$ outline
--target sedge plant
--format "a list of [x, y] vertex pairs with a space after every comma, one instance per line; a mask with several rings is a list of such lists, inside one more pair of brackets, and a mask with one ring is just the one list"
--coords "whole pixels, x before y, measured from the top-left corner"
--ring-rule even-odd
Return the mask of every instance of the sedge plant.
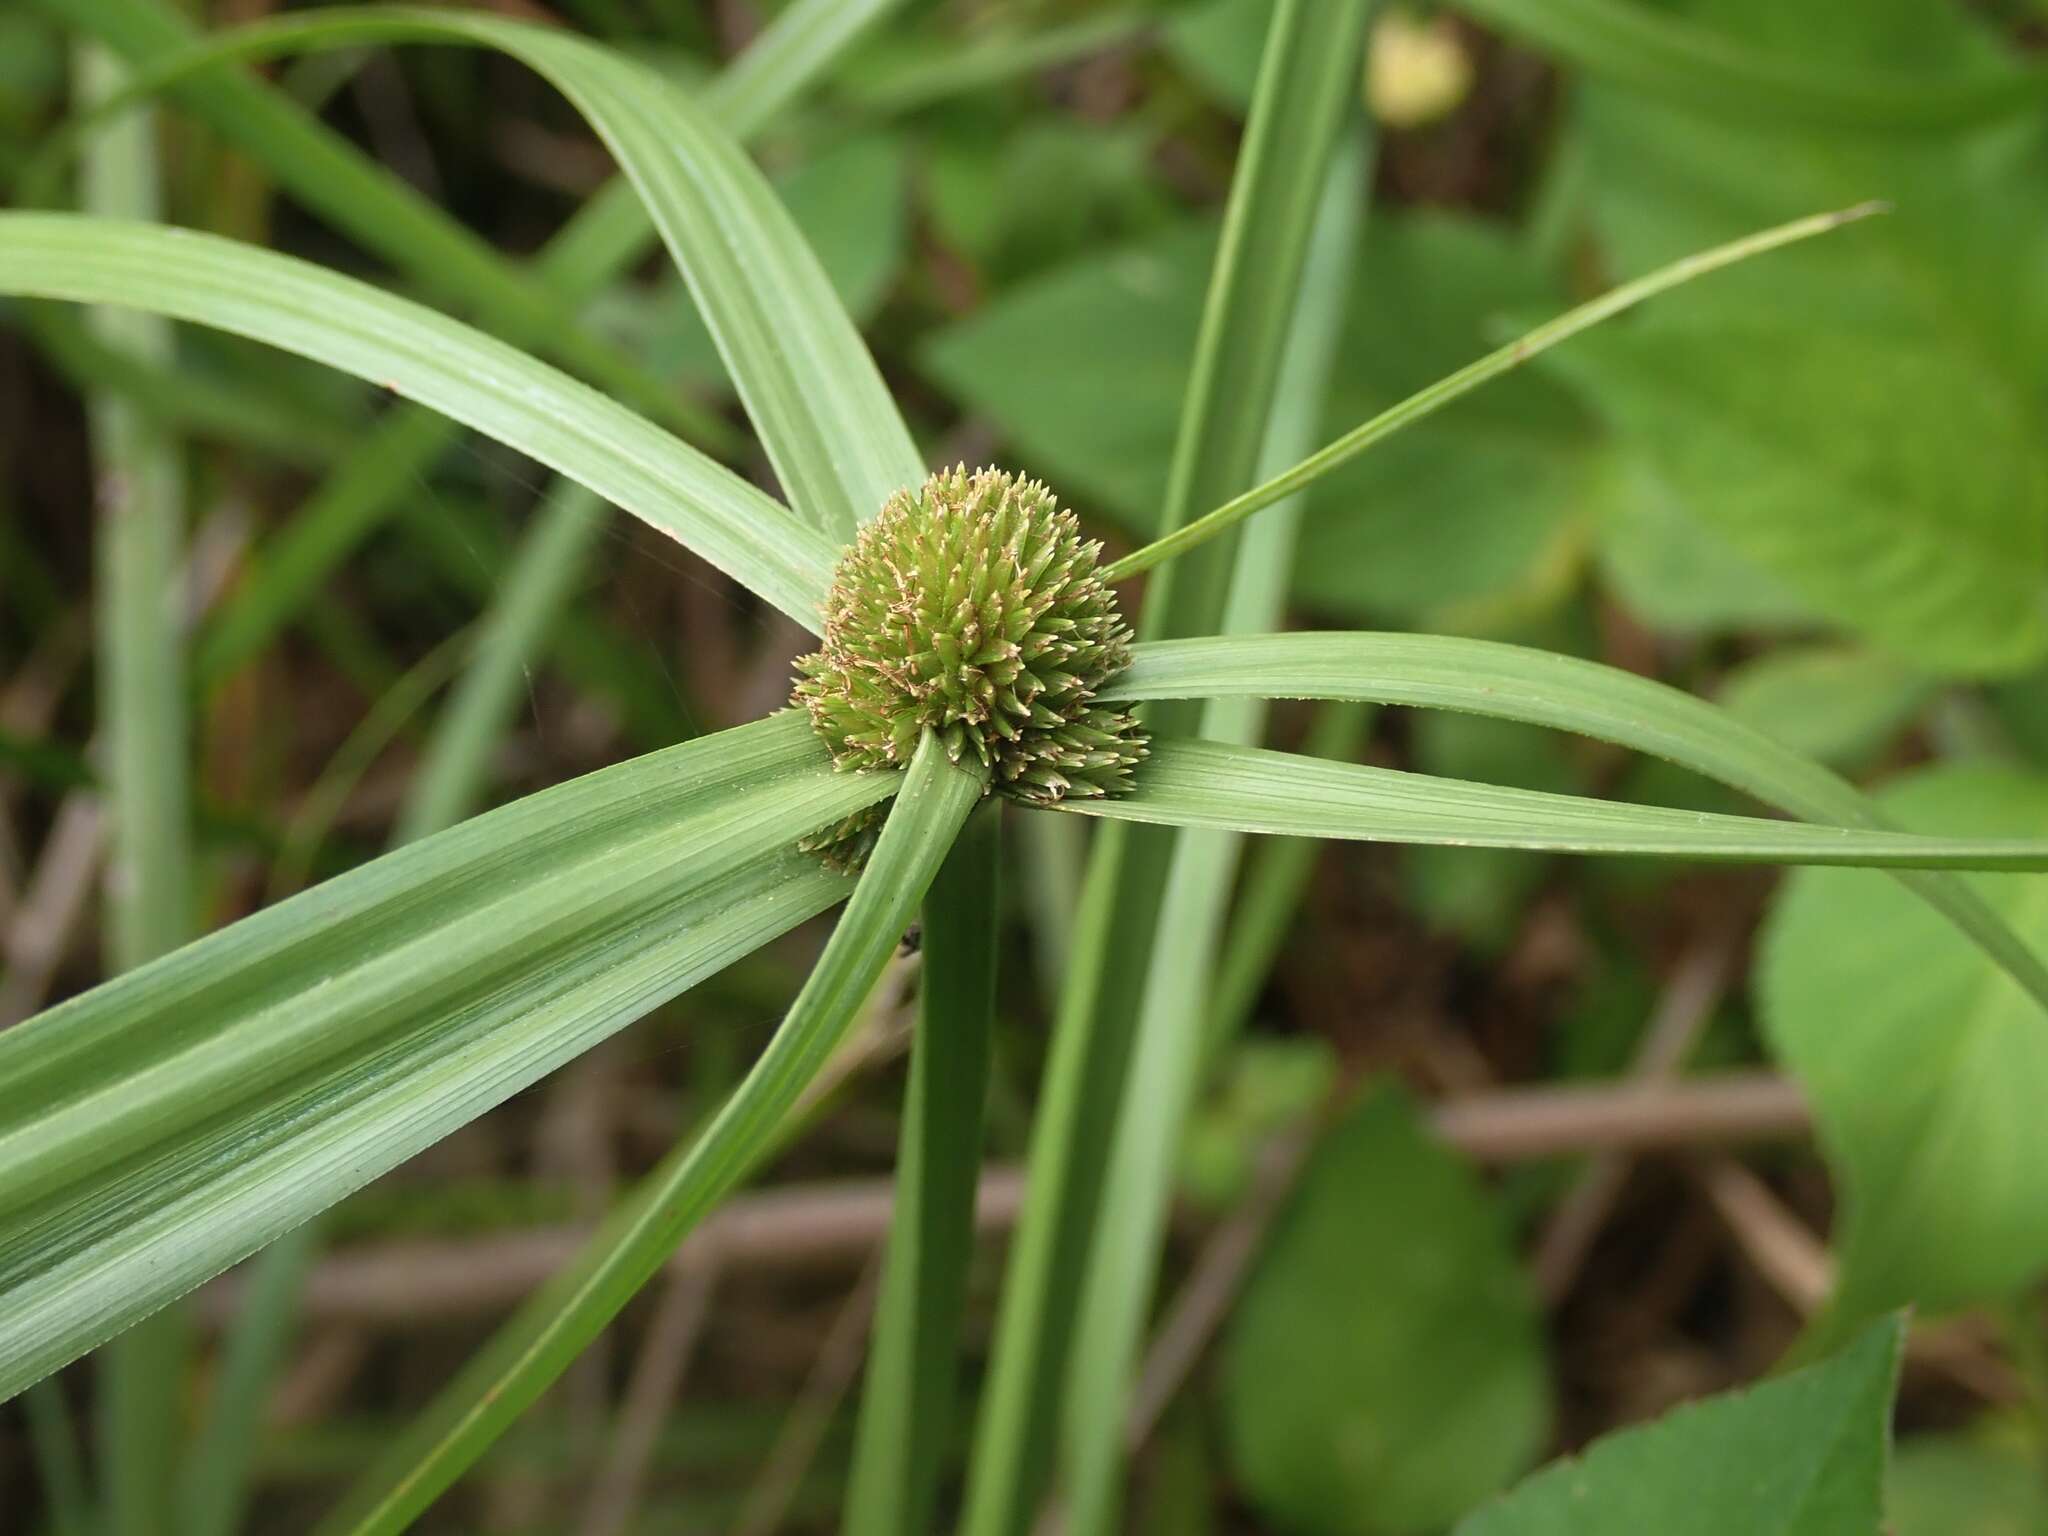
[[[1081, 1530], [1115, 1528], [1115, 1430], [1157, 1254], [1163, 1161], [1183, 1117], [1236, 836], [1244, 834], [1891, 869], [2046, 1005], [2048, 971], [1953, 871], [2048, 869], [2048, 841], [1896, 833], [1848, 784], [1693, 697], [1600, 665], [1502, 644], [1400, 633], [1275, 633], [1274, 557], [1294, 493], [1387, 436], [1615, 313], [1719, 268], [1855, 222], [1874, 207], [1818, 215], [1688, 259], [1574, 310], [1305, 457], [1279, 428], [1291, 390], [1314, 387], [1318, 271], [1342, 270], [1361, 185], [1355, 95], [1367, 8], [1280, 0], [1218, 249], [1159, 539], [1113, 561], [1029, 466], [928, 468], [869, 354], [787, 213], [714, 113], [641, 63], [564, 33], [472, 13], [347, 9], [260, 25], [152, 63], [100, 111], [113, 117], [146, 93], [230, 79], [234, 56], [411, 41], [498, 49], [550, 79], [606, 141], [694, 297], [787, 498], [776, 500], [616, 396], [422, 302], [250, 245], [139, 220], [56, 212], [0, 213], [0, 294], [143, 313], [238, 334], [322, 362], [504, 443], [664, 533], [816, 635], [783, 711], [582, 777], [448, 828], [125, 973], [0, 1035], [0, 1397], [108, 1341], [703, 978], [836, 905], [837, 925], [769, 1043], [723, 1107], [648, 1173], [579, 1254], [490, 1341], [323, 1525], [331, 1534], [399, 1531], [468, 1468], [658, 1271], [684, 1235], [762, 1162], [921, 910], [926, 963], [897, 1170], [898, 1193], [844, 1523], [864, 1534], [931, 1529], [952, 1410], [993, 1011], [1003, 811], [1096, 822], [995, 1348], [970, 1460], [963, 1527], [979, 1536], [1028, 1531], [1056, 1480]], [[1529, 721], [1658, 755], [1737, 787], [1795, 819], [1700, 814], [1475, 784], [1261, 749], [1250, 702], [1276, 697], [1397, 704]], [[615, 362], [527, 315], [562, 359], [602, 379]]]

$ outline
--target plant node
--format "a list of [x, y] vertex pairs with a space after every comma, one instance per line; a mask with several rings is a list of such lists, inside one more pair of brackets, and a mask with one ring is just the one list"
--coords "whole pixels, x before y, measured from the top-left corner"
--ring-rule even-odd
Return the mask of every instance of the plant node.
[[[925, 730], [935, 733], [954, 762], [981, 767], [991, 790], [1035, 805], [1114, 794], [1128, 787], [1133, 765], [1145, 755], [1145, 739], [1131, 716], [1094, 704], [1096, 690], [1128, 664], [1131, 634], [1097, 568], [1101, 545], [1081, 538], [1076, 520], [1041, 483], [989, 468], [968, 474], [962, 465], [892, 496], [840, 561], [824, 608], [824, 646], [799, 660], [793, 701], [806, 709], [840, 769], [905, 767]], [[804, 842], [839, 863], [859, 863], [884, 814], [876, 807]]]

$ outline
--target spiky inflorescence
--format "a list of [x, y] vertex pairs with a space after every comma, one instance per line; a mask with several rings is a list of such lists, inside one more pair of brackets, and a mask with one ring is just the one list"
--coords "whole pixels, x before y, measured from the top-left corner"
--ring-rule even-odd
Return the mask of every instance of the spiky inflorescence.
[[[1095, 690], [1129, 663], [1131, 633], [1096, 568], [1101, 545], [1081, 539], [1077, 521], [1042, 484], [989, 468], [968, 474], [963, 466], [931, 476], [919, 490], [898, 492], [861, 532], [838, 566], [826, 605], [823, 649], [798, 660], [793, 702], [803, 705], [843, 769], [906, 766], [924, 729], [935, 732], [954, 761], [978, 763], [989, 771], [991, 789], [1034, 804], [1113, 794], [1128, 786], [1132, 768], [1145, 754], [1144, 738], [1130, 716], [1094, 704]], [[806, 843], [843, 862], [858, 862], [881, 819], [880, 810], [862, 814]]]

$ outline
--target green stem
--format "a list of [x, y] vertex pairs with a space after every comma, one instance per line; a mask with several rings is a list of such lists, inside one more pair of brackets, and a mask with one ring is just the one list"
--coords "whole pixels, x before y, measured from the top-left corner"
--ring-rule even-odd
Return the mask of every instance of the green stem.
[[53, 1378], [34, 1384], [21, 1397], [41, 1491], [53, 1536], [89, 1536], [93, 1529], [92, 1513], [80, 1440], [59, 1382]]
[[[1069, 1368], [1079, 1290], [1095, 1237], [1103, 1170], [1122, 1097], [1144, 982], [1176, 841], [1169, 830], [1110, 826], [1099, 831], [1085, 882], [1075, 955], [1062, 999], [1031, 1149], [1026, 1203], [1011, 1250], [1003, 1303], [967, 1488], [965, 1536], [1022, 1536], [1034, 1518], [1048, 1478]], [[1368, 5], [1281, 0], [1275, 11], [1228, 206], [1178, 436], [1163, 520], [1170, 528], [1251, 481], [1264, 443], [1284, 345], [1332, 147], [1346, 114], [1354, 110]], [[1231, 540], [1160, 572], [1147, 595], [1143, 631], [1153, 638], [1211, 632], [1221, 619], [1233, 570]], [[1144, 713], [1154, 733], [1185, 734], [1199, 719], [1200, 705], [1184, 702]]]
[[[1094, 1245], [1082, 1288], [1063, 1427], [1060, 1484], [1070, 1536], [1108, 1536], [1119, 1528], [1124, 1478], [1123, 1431], [1163, 1251], [1179, 1148], [1213, 1042], [1198, 1022], [1207, 1014], [1222, 929], [1242, 850], [1240, 834], [1198, 830], [1179, 837], [1149, 954], [1129, 1073], [1104, 1169], [1101, 1228], [1115, 1238]], [[1358, 256], [1359, 189], [1369, 183], [1363, 134], [1354, 134], [1331, 158], [1307, 263], [1301, 277], [1260, 466], [1286, 464], [1306, 448], [1323, 414], [1341, 320]], [[1283, 615], [1302, 507], [1284, 504], [1239, 539], [1221, 633], [1264, 632], [1275, 628]], [[1205, 701], [1198, 730], [1204, 738], [1252, 745], [1264, 735], [1264, 701], [1222, 698]]]
[[[99, 634], [99, 735], [110, 815], [105, 903], [109, 971], [129, 970], [170, 951], [189, 937], [193, 918], [182, 620], [184, 470], [179, 445], [127, 398], [100, 392], [87, 401], [98, 496], [95, 611]], [[115, 1341], [101, 1358], [100, 1422], [110, 1531], [116, 1536], [145, 1536], [159, 1529], [174, 1481], [190, 1341], [188, 1319], [172, 1308]], [[154, 218], [161, 213], [152, 115], [139, 113], [93, 141], [81, 163], [81, 201], [86, 211], [111, 217]], [[168, 322], [136, 311], [92, 311], [87, 323], [99, 342], [147, 367], [167, 368], [173, 347]], [[90, 101], [119, 88], [125, 72], [110, 54], [86, 44], [78, 53], [79, 95]]]
[[923, 972], [919, 1014], [895, 1183], [896, 1201], [858, 1427], [845, 1525], [846, 1536], [890, 1536], [933, 1529], [942, 1451], [950, 1436], [958, 1385], [958, 1351], [975, 1230], [974, 1217], [993, 1029], [999, 896], [1000, 807], [991, 802], [972, 818], [934, 881], [923, 910]]
[[1570, 311], [1429, 386], [1365, 422], [1291, 468], [1111, 564], [1103, 573], [1106, 581], [1121, 581], [1182, 555], [1235, 526], [1240, 521], [1295, 494], [1375, 444], [1560, 343], [1652, 297], [1733, 264], [1889, 210], [1885, 203], [1867, 202], [1851, 208], [1809, 216], [1679, 260]]

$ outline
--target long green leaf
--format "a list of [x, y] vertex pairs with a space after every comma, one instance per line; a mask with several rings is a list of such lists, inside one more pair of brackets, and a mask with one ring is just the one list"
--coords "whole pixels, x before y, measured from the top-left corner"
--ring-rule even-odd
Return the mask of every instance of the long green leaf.
[[1683, 811], [1478, 784], [1403, 771], [1339, 763], [1223, 743], [1178, 739], [1153, 742], [1151, 757], [1132, 789], [1121, 796], [1060, 806], [1079, 814], [1150, 823], [1366, 841], [1589, 854], [1631, 854], [1713, 861], [1933, 869], [2048, 870], [2048, 839], [1951, 838]]
[[[1135, 1018], [1171, 863], [1173, 835], [1111, 826], [1095, 842], [1031, 1150], [1026, 1205], [1011, 1249], [1002, 1311], [966, 1489], [965, 1536], [1021, 1536], [1035, 1519], [1050, 1465], [1069, 1361], [1077, 1291], [1095, 1233], [1102, 1164], [1123, 1090]], [[1258, 468], [1288, 326], [1330, 155], [1345, 115], [1353, 110], [1369, 5], [1279, 0], [1273, 18], [1229, 201], [1178, 434], [1162, 525], [1170, 529], [1245, 489]], [[1227, 536], [1156, 573], [1145, 605], [1144, 632], [1154, 638], [1211, 632], [1223, 618], [1235, 539]], [[1168, 734], [1192, 729], [1198, 710], [1170, 701], [1146, 710], [1148, 725]]]
[[[903, 0], [794, 0], [769, 23], [741, 55], [704, 89], [700, 107], [728, 133], [744, 140], [766, 125], [880, 19], [900, 6]], [[542, 251], [536, 265], [561, 291], [585, 298], [632, 269], [657, 241], [657, 233], [638, 190], [629, 178], [620, 174], [596, 191]]]
[[[1875, 807], [1848, 782], [1700, 699], [1634, 674], [1554, 653], [1489, 641], [1375, 632], [1230, 636], [1137, 646], [1131, 668], [1108, 684], [1103, 695], [1114, 700], [1243, 695], [1268, 698], [1317, 698], [1448, 709], [1547, 726], [1601, 739], [1658, 756], [1735, 787], [1803, 819], [1847, 826], [1883, 826]], [[1906, 873], [1901, 878], [1953, 921], [2048, 1009], [2048, 968], [1970, 886], [1943, 877]]]
[[[265, 22], [225, 35], [196, 57], [208, 63], [219, 56], [408, 41], [466, 44], [505, 51], [549, 78], [597, 130], [634, 186], [692, 291], [751, 419], [792, 501], [842, 542], [895, 490], [923, 478], [922, 461], [895, 404], [817, 259], [759, 172], [702, 107], [646, 66], [564, 32], [489, 17], [391, 7], [333, 7], [310, 17]], [[174, 58], [160, 67], [173, 76], [197, 65]]]
[[890, 1536], [933, 1529], [940, 1471], [958, 1391], [958, 1352], [975, 1237], [974, 1204], [980, 1166], [994, 1017], [999, 896], [1000, 806], [990, 803], [971, 820], [933, 883], [922, 918], [924, 961], [917, 1028], [896, 1166], [894, 1207], [858, 1424], [843, 1527], [847, 1536]]
[[[433, 292], [468, 307], [517, 342], [543, 344], [571, 366], [658, 418], [680, 427], [713, 426], [629, 359], [584, 333], [566, 303], [274, 87], [237, 69], [218, 69], [185, 82], [176, 92], [177, 102], [271, 171], [294, 195], [371, 250], [385, 256]], [[101, 42], [143, 71], [202, 37], [187, 15], [168, 0], [36, 0], [52, 17]]]
[[767, 1049], [702, 1136], [677, 1148], [646, 1179], [573, 1263], [502, 1329], [320, 1531], [364, 1536], [401, 1531], [496, 1438], [657, 1271], [683, 1236], [769, 1150], [777, 1128], [845, 1034], [983, 789], [983, 779], [951, 764], [928, 733], [901, 779], [901, 788], [870, 861], [822, 956]]
[[784, 507], [647, 420], [558, 371], [441, 314], [308, 263], [195, 232], [59, 214], [0, 213], [0, 292], [137, 308], [241, 334], [317, 360], [417, 400], [547, 464], [683, 543], [807, 627], [813, 627], [835, 557], [834, 547]]
[[[224, 676], [256, 652], [321, 586], [322, 581], [415, 486], [460, 428], [432, 412], [407, 411], [380, 422], [363, 445], [312, 494], [289, 527], [263, 547], [260, 570], [229, 596], [201, 636], [194, 668], [203, 682]], [[773, 119], [852, 41], [901, 0], [798, 0], [780, 13], [702, 93], [702, 109], [730, 133], [743, 139]], [[564, 299], [581, 303], [629, 270], [658, 240], [646, 208], [630, 179], [619, 175], [593, 195], [539, 252], [534, 269]], [[162, 61], [135, 85], [136, 93], [165, 87], [195, 64], [196, 53], [237, 54], [251, 51], [245, 34], [231, 34], [232, 45], [217, 39], [209, 48], [186, 54], [175, 73]]]
[[1521, 42], [1572, 65], [1655, 97], [1745, 121], [1801, 122], [1823, 127], [1890, 130], [1948, 128], [2023, 114], [2048, 100], [2048, 75], [2038, 69], [1986, 69], [1969, 78], [1913, 78], [1842, 69], [1829, 63], [1764, 54], [1656, 8], [1623, 0], [1456, 0], [1456, 8]]
[[109, 983], [0, 1035], [0, 1398], [11, 1393], [267, 1242], [689, 985], [840, 897], [846, 885], [790, 849], [790, 839], [890, 794], [896, 777], [835, 774], [806, 722], [787, 713], [558, 786], [383, 858]]
[[1281, 473], [1112, 563], [1104, 572], [1106, 580], [1120, 580], [1181, 557], [1253, 514], [1296, 494], [1398, 431], [1437, 412], [1487, 382], [1520, 367], [1535, 356], [1655, 296], [1752, 257], [1832, 231], [1885, 210], [1883, 204], [1867, 203], [1847, 209], [1810, 216], [1683, 258], [1571, 310], [1377, 414]]
[[[1063, 1428], [1060, 1492], [1068, 1528], [1076, 1536], [1109, 1536], [1117, 1529], [1125, 1454], [1122, 1433], [1157, 1278], [1176, 1178], [1176, 1158], [1209, 1055], [1210, 1034], [1189, 1024], [1206, 1016], [1222, 927], [1243, 846], [1238, 833], [1201, 831], [1179, 837], [1155, 936], [1125, 1091], [1103, 1177], [1102, 1229], [1115, 1238], [1094, 1245], [1082, 1290]], [[1333, 158], [1293, 319], [1260, 468], [1265, 472], [1289, 464], [1309, 446], [1321, 418], [1358, 249], [1362, 186], [1369, 184], [1363, 145], [1352, 142]], [[1222, 629], [1226, 633], [1270, 630], [1283, 616], [1302, 508], [1298, 499], [1247, 529], [1240, 542]], [[1198, 730], [1201, 737], [1251, 745], [1264, 733], [1265, 700], [1231, 697], [1205, 701]]]

